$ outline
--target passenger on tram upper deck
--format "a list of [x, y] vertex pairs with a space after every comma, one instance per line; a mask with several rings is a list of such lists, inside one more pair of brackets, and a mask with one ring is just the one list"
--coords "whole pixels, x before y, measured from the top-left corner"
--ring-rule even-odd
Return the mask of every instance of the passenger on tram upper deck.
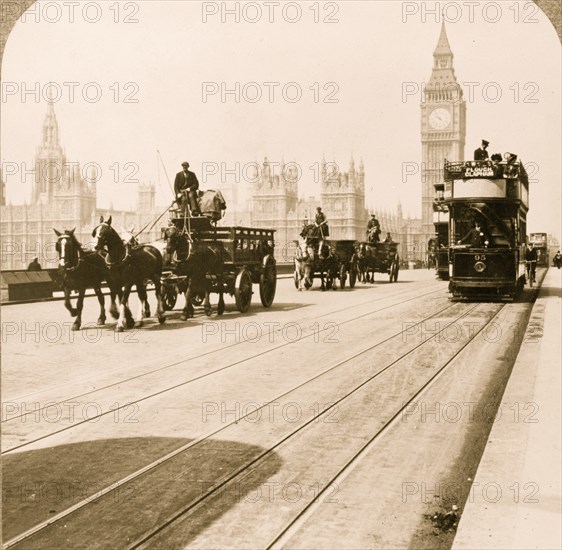
[[515, 179], [518, 174], [518, 170], [515, 164], [518, 158], [517, 154], [514, 154], [507, 152], [505, 156], [507, 163], [504, 170], [504, 176], [507, 178], [511, 178]]
[[477, 248], [482, 248], [488, 246], [490, 241], [489, 237], [487, 233], [482, 227], [480, 222], [476, 221], [473, 228], [460, 240], [459, 240], [457, 244], [464, 244], [469, 241], [469, 246]]
[[489, 143], [488, 141], [484, 140], [482, 140], [482, 144], [479, 148], [474, 151], [474, 160], [477, 161], [488, 160], [489, 156], [489, 155], [486, 149], [488, 147]]
[[393, 241], [392, 237], [390, 232], [387, 232], [385, 240], [382, 242], [387, 243], [392, 243]]
[[500, 153], [492, 154], [492, 155], [490, 159], [492, 161], [495, 177], [499, 178], [503, 177], [503, 165], [499, 163], [501, 163], [503, 159], [502, 155]]

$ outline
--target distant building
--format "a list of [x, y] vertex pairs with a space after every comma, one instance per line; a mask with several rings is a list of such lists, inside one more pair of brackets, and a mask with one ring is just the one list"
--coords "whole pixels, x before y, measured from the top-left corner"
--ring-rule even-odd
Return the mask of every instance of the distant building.
[[[34, 178], [30, 204], [17, 205], [7, 204], [3, 180], [0, 205], [1, 269], [24, 269], [35, 255], [43, 267], [56, 267], [57, 255], [55, 249], [56, 237], [53, 227], [60, 231], [76, 228], [75, 235], [85, 245], [91, 243], [91, 231], [99, 222], [100, 215], [113, 217], [113, 224], [118, 230], [134, 228], [136, 232], [155, 219], [159, 213], [155, 207], [155, 189], [153, 184], [140, 185], [138, 189], [138, 206], [136, 211], [127, 211], [97, 208], [96, 183], [98, 176], [93, 168], [84, 178], [78, 163], [69, 163], [59, 140], [59, 129], [53, 104], [49, 101], [43, 125], [41, 142], [37, 149], [34, 166]], [[160, 227], [158, 223], [151, 231], [142, 233], [141, 242], [153, 241], [160, 236]]]
[[[294, 239], [298, 239], [297, 222], [298, 188], [298, 177], [295, 171], [286, 169], [286, 165], [277, 163], [271, 165], [266, 157], [260, 170], [255, 175], [252, 202], [251, 223], [253, 227], [276, 229], [275, 239], [277, 249], [285, 247]], [[275, 174], [275, 166], [280, 167]]]
[[341, 172], [336, 162], [328, 163], [323, 159], [321, 167], [321, 193], [320, 204], [329, 221], [330, 237], [339, 240], [344, 239], [363, 240], [369, 217], [369, 213], [365, 205], [365, 176], [363, 160], [361, 160], [358, 170], [355, 169], [355, 162], [351, 156], [348, 172]]
[[423, 242], [427, 244], [428, 240], [435, 236], [435, 228], [433, 224], [433, 206], [436, 195], [434, 185], [444, 184], [443, 167], [443, 160], [456, 161], [464, 161], [464, 156], [466, 129], [466, 103], [463, 97], [463, 91], [457, 80], [453, 64], [454, 56], [450, 47], [445, 27], [443, 22], [438, 42], [433, 54], [433, 65], [430, 79], [424, 91], [421, 104], [422, 180], [422, 220]]
[[[324, 158], [321, 164], [321, 198], [309, 197], [305, 199], [299, 198], [298, 175], [294, 169], [294, 164], [272, 163], [266, 157], [256, 179], [253, 191], [251, 218], [251, 226], [276, 229], [276, 256], [279, 261], [291, 261], [294, 256], [295, 244], [304, 223], [314, 223], [316, 207], [321, 206], [328, 220], [330, 231], [330, 239], [345, 239], [363, 241], [366, 235], [366, 229], [370, 214], [365, 205], [365, 174], [363, 161], [355, 169], [355, 161], [351, 158], [348, 172], [340, 171], [336, 162], [326, 162]], [[378, 216], [383, 233], [390, 232], [394, 241], [401, 243], [400, 254], [405, 258], [414, 254], [421, 259], [421, 252], [419, 246], [421, 231], [421, 222], [404, 220], [400, 203], [395, 213], [375, 208], [373, 212]], [[273, 166], [280, 167], [279, 173], [274, 173]]]

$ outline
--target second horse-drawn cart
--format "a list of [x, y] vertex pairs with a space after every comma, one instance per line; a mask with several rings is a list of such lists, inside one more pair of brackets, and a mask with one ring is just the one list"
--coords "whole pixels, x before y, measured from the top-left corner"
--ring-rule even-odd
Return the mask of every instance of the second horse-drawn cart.
[[337, 280], [343, 290], [348, 280], [350, 288], [354, 288], [357, 278], [357, 259], [354, 240], [324, 240], [317, 237], [304, 236], [302, 241], [295, 241], [297, 252], [294, 261], [294, 281], [296, 289], [301, 290], [303, 282], [305, 290], [311, 288], [315, 276], [320, 277], [322, 290], [329, 289], [337, 290]]
[[389, 275], [389, 282], [396, 282], [398, 278], [400, 257], [399, 259], [398, 248], [399, 243], [392, 242], [374, 243], [363, 242], [358, 245], [358, 266], [359, 278], [363, 283], [370, 282], [374, 282], [374, 273], [381, 273]]

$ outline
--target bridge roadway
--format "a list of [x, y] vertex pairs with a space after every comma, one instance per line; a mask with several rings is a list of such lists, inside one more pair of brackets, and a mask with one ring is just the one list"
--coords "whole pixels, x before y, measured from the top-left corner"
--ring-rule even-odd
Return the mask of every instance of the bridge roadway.
[[83, 323], [91, 326], [72, 334], [70, 317], [60, 302], [16, 305], [2, 308], [2, 375], [3, 540], [7, 547], [22, 548], [192, 548], [450, 548], [454, 535], [444, 514], [463, 507], [497, 410], [507, 422], [512, 404], [502, 402], [502, 395], [526, 327], [535, 290], [526, 289], [522, 300], [516, 303], [450, 303], [444, 282], [435, 280], [432, 271], [402, 271], [397, 284], [379, 276], [377, 283], [344, 290], [297, 292], [291, 279], [279, 279], [274, 307], [263, 309], [256, 291], [250, 312], [239, 314], [228, 296], [224, 316], [207, 318], [199, 308], [194, 319], [182, 323], [179, 310], [169, 312], [164, 326], [149, 318], [142, 328], [115, 334], [113, 321], [105, 327], [92, 326], [99, 312], [94, 298], [86, 299]]

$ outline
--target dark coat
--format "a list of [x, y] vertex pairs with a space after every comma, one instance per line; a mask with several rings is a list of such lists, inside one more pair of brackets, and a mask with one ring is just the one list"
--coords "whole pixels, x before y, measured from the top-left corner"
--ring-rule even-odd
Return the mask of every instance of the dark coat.
[[195, 173], [188, 170], [187, 174], [183, 171], [176, 174], [174, 186], [174, 191], [176, 195], [182, 191], [190, 188], [191, 191], [197, 191], [199, 188], [199, 183]]
[[489, 156], [488, 152], [484, 149], [480, 147], [474, 151], [474, 160], [479, 161], [484, 160], [488, 160]]
[[34, 260], [28, 265], [27, 270], [28, 271], [42, 271], [42, 268], [40, 264], [37, 260]]
[[316, 214], [315, 221], [316, 223], [321, 230], [323, 237], [328, 237], [329, 235], [329, 228], [325, 214], [323, 212], [319, 212]]
[[468, 241], [471, 247], [481, 248], [485, 246], [485, 241], [489, 241], [489, 237], [486, 231], [482, 228], [478, 229], [474, 228], [469, 231], [469, 233], [460, 241], [462, 245]]
[[535, 248], [531, 249], [527, 248], [525, 254], [525, 260], [528, 261], [537, 261], [537, 251]]
[[371, 218], [368, 223], [367, 229], [370, 230], [374, 228], [380, 229], [380, 224], [377, 218]]

